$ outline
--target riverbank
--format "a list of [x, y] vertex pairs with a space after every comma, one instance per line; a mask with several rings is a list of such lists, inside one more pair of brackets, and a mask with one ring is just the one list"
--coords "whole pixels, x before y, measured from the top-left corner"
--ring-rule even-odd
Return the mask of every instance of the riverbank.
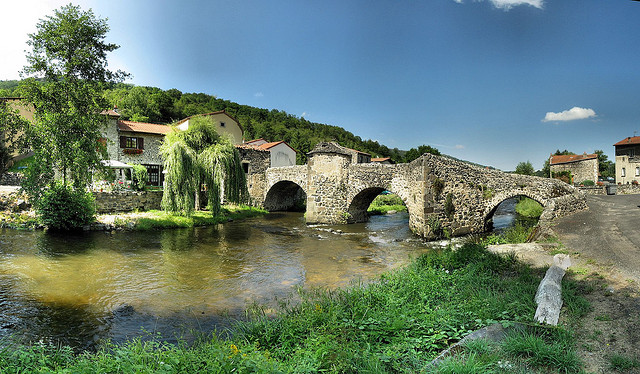
[[[183, 343], [175, 345], [154, 341], [132, 341], [120, 346], [107, 345], [95, 353], [74, 354], [70, 349], [41, 344], [30, 346], [12, 346], [0, 351], [0, 366], [8, 371], [93, 372], [270, 372], [421, 372], [444, 349], [470, 332], [497, 322], [508, 326], [516, 322], [531, 326], [523, 331], [511, 333], [506, 342], [498, 346], [493, 354], [479, 362], [466, 353], [446, 360], [434, 372], [460, 372], [456, 367], [466, 368], [467, 372], [515, 372], [504, 368], [515, 368], [523, 372], [579, 372], [580, 364], [573, 347], [571, 335], [563, 329], [538, 327], [531, 323], [535, 309], [533, 297], [544, 270], [531, 268], [518, 261], [511, 255], [501, 256], [491, 253], [483, 245], [467, 244], [455, 251], [448, 249], [423, 255], [404, 268], [381, 277], [379, 282], [366, 285], [355, 285], [348, 289], [298, 291], [301, 301], [294, 305], [283, 300], [280, 310], [274, 313], [257, 306], [248, 310], [249, 321], [239, 323], [227, 340], [215, 336], [206, 338], [190, 346]], [[576, 287], [567, 287], [566, 313], [578, 319], [582, 310]], [[474, 349], [484, 349], [477, 344]]]

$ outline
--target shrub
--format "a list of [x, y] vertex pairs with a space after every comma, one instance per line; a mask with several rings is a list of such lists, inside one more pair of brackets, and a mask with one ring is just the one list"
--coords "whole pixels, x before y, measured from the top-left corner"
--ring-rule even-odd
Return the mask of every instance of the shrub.
[[137, 191], [144, 191], [147, 184], [149, 180], [148, 170], [143, 166], [139, 164], [132, 164], [133, 169], [132, 170], [132, 188]]
[[595, 184], [595, 182], [591, 180], [586, 180], [581, 183], [584, 186], [594, 186]]
[[525, 198], [520, 199], [517, 204], [515, 209], [518, 214], [526, 217], [533, 218], [539, 218], [545, 208], [541, 204], [534, 200], [527, 197], [523, 197]]
[[93, 221], [95, 216], [95, 207], [93, 195], [82, 190], [75, 190], [68, 186], [61, 183], [57, 183], [45, 190], [39, 199], [36, 204], [36, 210], [43, 224], [54, 230], [69, 230], [79, 228]]

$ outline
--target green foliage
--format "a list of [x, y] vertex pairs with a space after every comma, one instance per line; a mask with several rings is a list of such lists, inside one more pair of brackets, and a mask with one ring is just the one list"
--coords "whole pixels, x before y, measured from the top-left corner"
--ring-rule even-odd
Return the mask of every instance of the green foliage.
[[527, 197], [522, 197], [516, 205], [515, 209], [518, 214], [530, 218], [539, 218], [545, 208], [541, 204], [534, 200]]
[[531, 162], [529, 161], [525, 161], [527, 162], [520, 162], [516, 167], [515, 172], [516, 174], [527, 175], [533, 175], [535, 171]]
[[53, 183], [55, 174], [51, 171], [56, 170], [66, 185], [68, 180], [75, 188], [83, 188], [90, 183], [93, 170], [100, 169], [103, 147], [98, 146], [106, 120], [100, 113], [106, 106], [103, 96], [103, 87], [106, 82], [114, 82], [124, 78], [125, 74], [121, 72], [112, 72], [107, 69], [107, 53], [117, 49], [117, 45], [103, 42], [109, 29], [105, 19], [98, 18], [90, 11], [82, 11], [80, 7], [69, 4], [55, 11], [53, 15], [39, 21], [35, 34], [30, 34], [27, 44], [33, 49], [26, 54], [27, 64], [21, 74], [31, 77], [22, 81], [20, 89], [27, 103], [34, 106], [34, 121], [26, 123], [25, 132], [28, 147], [35, 153], [36, 167], [30, 168], [26, 176], [29, 181], [24, 187], [31, 195], [38, 197], [40, 189]]
[[444, 207], [444, 211], [447, 218], [451, 220], [453, 218], [455, 211], [455, 207], [453, 201], [453, 195], [454, 194], [450, 193], [446, 196]]
[[595, 186], [595, 182], [591, 180], [585, 180], [581, 182], [581, 185], [586, 186]]
[[7, 171], [9, 162], [10, 160], [10, 152], [3, 142], [0, 141], [0, 177]]
[[149, 180], [149, 176], [146, 167], [139, 164], [131, 164], [132, 168], [132, 178], [133, 182], [132, 184], [132, 188], [137, 191], [144, 191]]
[[25, 128], [26, 122], [19, 114], [16, 108], [12, 108], [5, 100], [0, 100], [0, 176], [7, 170], [10, 157], [13, 152], [21, 150], [24, 146], [24, 137], [20, 131]]
[[424, 154], [428, 153], [436, 155], [441, 155], [440, 151], [430, 146], [426, 145], [422, 145], [416, 148], [412, 148], [405, 153], [403, 161], [408, 163], [418, 158]]
[[92, 194], [83, 190], [75, 189], [61, 183], [56, 183], [45, 190], [35, 207], [42, 223], [51, 229], [58, 230], [70, 230], [79, 228], [94, 221], [95, 215], [95, 208], [94, 199]]
[[436, 197], [439, 197], [442, 192], [444, 189], [444, 181], [441, 179], [436, 177], [434, 181], [433, 182], [433, 187]]
[[515, 334], [507, 337], [501, 345], [501, 348], [506, 352], [517, 357], [525, 358], [528, 364], [534, 367], [551, 367], [560, 372], [565, 373], [579, 373], [581, 370], [581, 362], [571, 347], [571, 342], [566, 333], [562, 337], [563, 332], [559, 330], [550, 334], [557, 336], [547, 337], [543, 335], [528, 333]]
[[237, 203], [242, 203], [247, 200], [248, 194], [245, 177], [239, 157], [238, 152], [228, 139], [219, 136], [210, 117], [200, 116], [191, 119], [188, 130], [167, 134], [160, 149], [164, 159], [164, 167], [166, 171], [165, 186], [162, 202], [163, 209], [175, 213], [190, 215], [199, 201], [199, 197], [202, 185], [206, 186], [208, 208], [214, 216], [219, 215], [220, 209], [222, 188], [224, 187], [225, 199], [230, 202]]
[[483, 245], [510, 244], [524, 243], [527, 242], [534, 228], [535, 227], [529, 227], [521, 224], [517, 224], [514, 226], [509, 228], [501, 233], [488, 235], [487, 237], [480, 240]]
[[606, 178], [611, 177], [615, 177], [615, 163], [609, 160], [608, 161], [608, 156], [604, 154], [604, 151], [600, 150], [595, 150], [594, 153], [598, 155], [598, 160], [599, 172], [602, 177]]
[[572, 174], [569, 170], [566, 170], [558, 172], [553, 172], [552, 174], [552, 178], [558, 179], [568, 184], [572, 184], [573, 182], [573, 178]]
[[405, 206], [403, 201], [398, 195], [394, 194], [387, 194], [385, 195], [381, 194], [376, 197], [370, 205], [367, 212], [372, 215], [377, 215], [386, 214], [390, 211], [402, 212], [407, 211], [407, 207]]
[[127, 84], [114, 84], [105, 93], [105, 97], [112, 107], [117, 105], [123, 119], [127, 119], [157, 123], [170, 123], [189, 116], [223, 110], [238, 120], [244, 131], [245, 140], [263, 138], [268, 141], [284, 140], [298, 151], [297, 163], [301, 164], [307, 161], [307, 153], [320, 141], [336, 141], [344, 146], [369, 153], [374, 157], [390, 157], [397, 162], [403, 162], [403, 152], [397, 149], [391, 149], [375, 141], [363, 139], [337, 126], [315, 123], [279, 110], [269, 110], [243, 105], [202, 93], [183, 93], [175, 88], [165, 91], [158, 88], [135, 86]]
[[442, 224], [440, 220], [436, 214], [431, 214], [427, 220], [427, 225], [429, 228], [431, 233], [437, 238], [439, 238], [443, 236], [443, 229]]

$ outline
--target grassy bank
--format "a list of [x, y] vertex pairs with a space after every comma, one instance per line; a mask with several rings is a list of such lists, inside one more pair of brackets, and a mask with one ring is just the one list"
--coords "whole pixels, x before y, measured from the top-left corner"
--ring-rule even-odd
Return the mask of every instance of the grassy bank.
[[181, 216], [158, 210], [108, 215], [103, 215], [98, 217], [98, 222], [110, 223], [118, 227], [127, 229], [140, 230], [165, 229], [172, 228], [183, 228], [212, 225], [240, 219], [248, 218], [268, 214], [265, 210], [244, 205], [224, 205], [220, 215], [214, 216], [209, 211], [195, 211], [191, 216]]
[[518, 202], [515, 209], [518, 214], [525, 217], [532, 218], [539, 218], [541, 215], [544, 209], [542, 205], [536, 201], [526, 197], [522, 197]]
[[381, 215], [386, 214], [391, 211], [402, 212], [406, 212], [407, 209], [402, 200], [398, 195], [392, 194], [381, 195], [376, 197], [370, 205], [367, 211], [370, 215]]
[[[468, 244], [456, 251], [447, 250], [422, 256], [403, 269], [383, 276], [379, 282], [367, 285], [357, 285], [349, 289], [301, 291], [301, 303], [294, 305], [283, 303], [277, 316], [267, 316], [258, 306], [249, 311], [250, 321], [239, 323], [229, 341], [213, 337], [190, 346], [135, 341], [119, 346], [106, 346], [98, 352], [75, 355], [68, 349], [41, 345], [0, 348], [0, 367], [6, 372], [160, 372], [167, 373], [190, 372], [259, 372], [263, 373], [288, 372], [383, 373], [387, 372], [412, 373], [431, 370], [427, 365], [442, 350], [472, 331], [492, 323], [530, 322], [536, 309], [532, 298], [543, 273], [516, 262], [514, 257], [503, 257], [490, 253], [482, 245]], [[480, 345], [467, 347], [463, 355], [442, 364], [434, 372], [479, 372], [467, 369], [461, 370], [450, 368], [482, 364], [482, 372], [513, 372], [502, 367], [505, 361], [517, 368], [527, 368], [528, 372], [577, 372], [570, 335], [560, 329], [532, 328], [525, 333], [513, 336], [516, 342], [497, 349]], [[570, 296], [565, 302], [570, 311], [574, 302]]]

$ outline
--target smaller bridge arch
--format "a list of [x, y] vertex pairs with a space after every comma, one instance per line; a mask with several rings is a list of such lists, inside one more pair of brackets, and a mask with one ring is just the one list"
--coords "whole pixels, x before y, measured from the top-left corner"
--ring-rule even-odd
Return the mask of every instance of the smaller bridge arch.
[[266, 194], [264, 202], [264, 208], [269, 211], [305, 211], [307, 195], [301, 185], [289, 180], [283, 180], [277, 182], [270, 187]]
[[535, 193], [520, 189], [504, 192], [500, 193], [491, 200], [487, 205], [483, 213], [484, 223], [484, 230], [488, 232], [490, 219], [493, 215], [500, 204], [506, 200], [518, 197], [526, 197], [531, 199], [539, 203], [544, 207], [547, 205], [547, 199], [544, 198]]
[[[383, 192], [388, 191], [386, 188], [378, 187], [368, 187], [363, 189], [354, 196], [349, 203], [347, 212], [349, 213], [349, 217], [347, 221], [350, 223], [361, 222], [366, 222], [368, 219], [368, 215], [367, 211], [373, 200]], [[400, 196], [405, 206], [407, 206], [406, 201]]]

